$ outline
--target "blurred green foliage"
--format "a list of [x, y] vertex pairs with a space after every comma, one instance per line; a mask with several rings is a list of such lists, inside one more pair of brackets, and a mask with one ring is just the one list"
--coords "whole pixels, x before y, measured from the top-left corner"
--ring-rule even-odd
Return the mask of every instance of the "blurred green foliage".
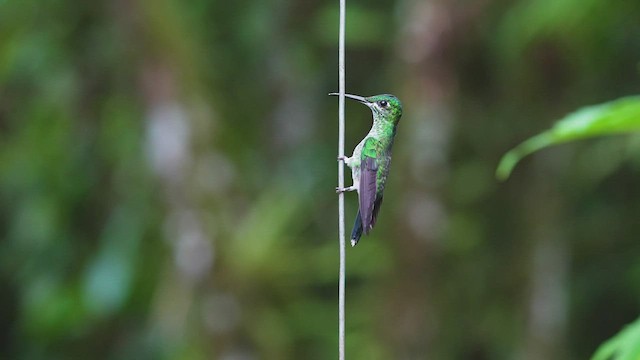
[[640, 131], [640, 97], [629, 97], [600, 105], [582, 108], [560, 120], [549, 130], [529, 139], [507, 153], [502, 159], [497, 170], [497, 176], [503, 180], [507, 178], [515, 166], [523, 157], [548, 146], [585, 138], [621, 133], [634, 133]]
[[618, 334], [611, 339], [602, 344], [592, 358], [594, 360], [605, 360], [609, 359], [628, 360], [637, 359], [640, 355], [640, 330], [639, 328], [640, 320], [636, 320], [635, 322], [627, 326]]
[[[507, 178], [517, 163], [525, 156], [549, 146], [579, 139], [620, 133], [637, 132], [640, 128], [640, 99], [636, 97], [629, 97], [599, 105], [582, 108], [560, 120], [549, 130], [543, 132], [527, 140], [508, 152], [501, 160], [497, 170], [497, 177], [503, 180]], [[601, 345], [591, 359], [597, 360], [604, 360], [613, 358], [620, 360], [632, 360], [640, 357], [640, 320], [636, 320], [633, 324], [629, 325], [622, 331]]]
[[[244, 2], [148, 0], [103, 2], [4, 0], [0, 8], [0, 359], [328, 359], [337, 354], [337, 202], [335, 197], [337, 104], [325, 94], [337, 88], [337, 4], [317, 0]], [[347, 91], [358, 94], [394, 93], [403, 100], [405, 111], [398, 133], [389, 185], [377, 228], [347, 253], [347, 358], [352, 359], [584, 359], [638, 315], [640, 207], [638, 137], [621, 137], [592, 140], [538, 153], [524, 160], [503, 185], [494, 180], [493, 170], [503, 153], [573, 109], [638, 93], [640, 2], [618, 0], [416, 1], [348, 1], [347, 22]], [[347, 106], [347, 148], [350, 152], [370, 127], [370, 113], [359, 106]], [[347, 222], [353, 221], [357, 206], [354, 195], [347, 197]]]

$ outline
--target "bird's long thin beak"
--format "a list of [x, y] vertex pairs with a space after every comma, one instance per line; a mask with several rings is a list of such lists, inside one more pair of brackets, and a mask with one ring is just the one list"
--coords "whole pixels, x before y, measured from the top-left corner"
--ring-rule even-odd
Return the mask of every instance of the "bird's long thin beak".
[[[345, 97], [348, 98], [358, 101], [366, 105], [370, 104], [369, 103], [364, 97], [356, 95], [349, 94], [345, 94]], [[334, 96], [339, 96], [339, 93], [329, 93], [329, 95]]]

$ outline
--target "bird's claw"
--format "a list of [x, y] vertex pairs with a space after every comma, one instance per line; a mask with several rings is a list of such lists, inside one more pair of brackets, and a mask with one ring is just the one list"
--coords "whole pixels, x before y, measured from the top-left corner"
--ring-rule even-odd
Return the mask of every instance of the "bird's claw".
[[337, 156], [337, 161], [343, 161], [347, 158], [345, 156]]
[[336, 193], [342, 193], [346, 190], [344, 188], [336, 187]]

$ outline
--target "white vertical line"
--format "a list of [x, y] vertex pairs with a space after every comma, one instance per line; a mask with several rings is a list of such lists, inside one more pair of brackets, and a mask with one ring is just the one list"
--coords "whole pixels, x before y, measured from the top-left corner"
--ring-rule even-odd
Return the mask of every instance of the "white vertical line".
[[[340, 252], [339, 279], [339, 360], [345, 360], [345, 274], [346, 270], [345, 237], [345, 222], [344, 199], [344, 192], [339, 192], [339, 242]], [[344, 112], [345, 102], [345, 85], [346, 81], [345, 68], [345, 22], [346, 0], [340, 0], [339, 29], [339, 127], [338, 156], [343, 158], [344, 154], [345, 130], [345, 116]], [[338, 185], [340, 189], [344, 188], [344, 161], [338, 161]]]

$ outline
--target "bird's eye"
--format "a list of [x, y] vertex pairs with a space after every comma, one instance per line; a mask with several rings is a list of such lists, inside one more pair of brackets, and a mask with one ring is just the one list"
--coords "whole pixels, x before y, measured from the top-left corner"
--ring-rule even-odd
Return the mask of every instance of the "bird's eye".
[[388, 102], [384, 100], [380, 100], [382, 101], [379, 101], [379, 105], [384, 108], [386, 108], [388, 106]]

